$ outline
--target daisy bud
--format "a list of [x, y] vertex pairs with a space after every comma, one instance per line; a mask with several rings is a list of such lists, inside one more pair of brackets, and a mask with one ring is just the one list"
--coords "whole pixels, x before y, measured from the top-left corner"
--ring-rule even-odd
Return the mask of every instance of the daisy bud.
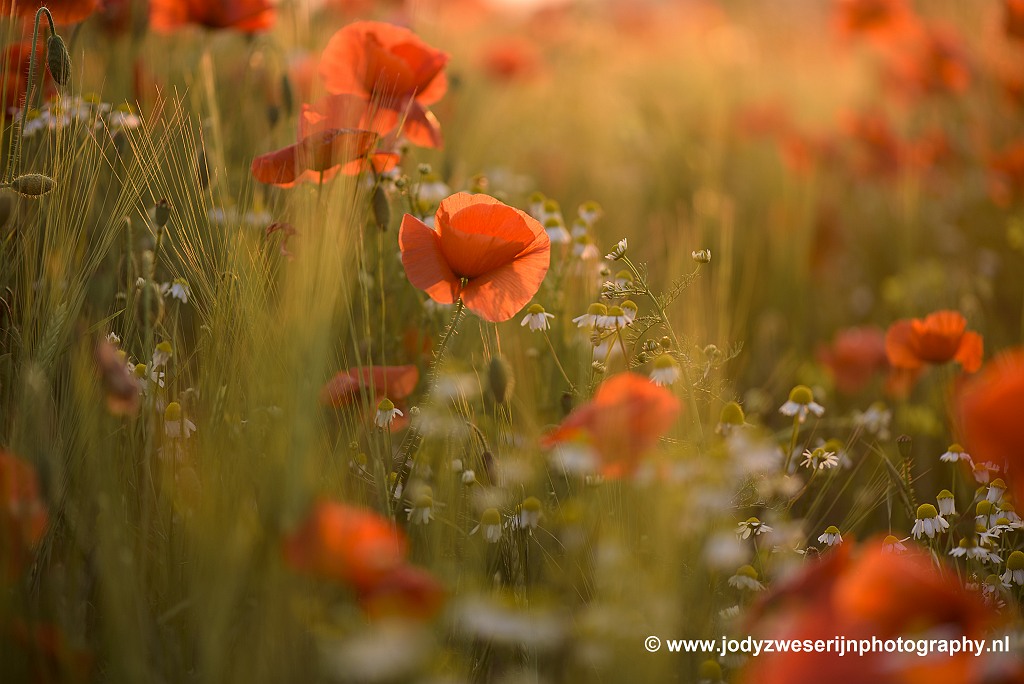
[[641, 350], [649, 354], [653, 354], [654, 352], [658, 351], [659, 347], [658, 343], [653, 340], [645, 340]]
[[382, 186], [378, 184], [374, 189], [372, 197], [372, 208], [374, 220], [376, 224], [381, 231], [385, 231], [389, 225], [391, 216], [390, 208], [387, 196]]
[[671, 349], [672, 345], [671, 339], [667, 336], [663, 336], [660, 341], [660, 344], [663, 349], [667, 350]]
[[157, 227], [162, 228], [166, 226], [170, 216], [170, 203], [165, 199], [160, 199], [156, 204], [154, 210], [154, 219]]
[[64, 86], [70, 77], [71, 67], [71, 62], [69, 54], [63, 39], [57, 33], [51, 33], [47, 40], [46, 49], [47, 67], [53, 78], [59, 85]]
[[489, 386], [492, 396], [497, 404], [503, 404], [507, 402], [511, 395], [515, 382], [513, 373], [511, 367], [504, 357], [498, 356], [493, 356], [489, 365], [488, 372]]
[[701, 264], [705, 264], [710, 263], [711, 259], [711, 253], [710, 249], [703, 249], [698, 251], [693, 251], [691, 254], [692, 259], [696, 262]]
[[430, 164], [426, 163], [422, 163], [418, 165], [418, 170], [421, 175], [428, 175], [432, 173], [432, 168]]
[[8, 185], [12, 190], [25, 197], [38, 198], [51, 192], [55, 186], [55, 181], [51, 178], [43, 174], [29, 173], [17, 177]]

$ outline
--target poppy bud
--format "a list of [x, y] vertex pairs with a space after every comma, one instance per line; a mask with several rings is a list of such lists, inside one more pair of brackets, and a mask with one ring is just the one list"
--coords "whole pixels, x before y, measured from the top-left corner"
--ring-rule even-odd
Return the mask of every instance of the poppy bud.
[[488, 370], [489, 386], [492, 395], [496, 403], [503, 404], [507, 402], [511, 395], [515, 384], [514, 377], [511, 367], [503, 357], [496, 356], [491, 359]]
[[377, 185], [374, 189], [372, 200], [372, 208], [374, 220], [380, 230], [385, 231], [389, 225], [391, 216], [389, 203], [386, 193], [381, 185]]
[[155, 206], [154, 216], [157, 227], [162, 228], [166, 226], [170, 216], [170, 203], [165, 199], [160, 199]]
[[12, 190], [25, 197], [38, 198], [51, 192], [55, 186], [55, 181], [47, 175], [31, 173], [19, 176], [12, 180], [9, 186]]
[[59, 85], [64, 86], [70, 78], [71, 68], [71, 62], [69, 54], [63, 39], [57, 33], [51, 33], [47, 40], [46, 49], [47, 67], [53, 78]]

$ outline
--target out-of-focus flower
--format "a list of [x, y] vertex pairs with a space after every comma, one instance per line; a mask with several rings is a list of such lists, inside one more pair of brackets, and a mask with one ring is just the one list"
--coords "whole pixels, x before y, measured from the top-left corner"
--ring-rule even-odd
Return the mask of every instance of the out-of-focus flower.
[[394, 403], [389, 399], [385, 397], [378, 403], [377, 410], [374, 421], [377, 427], [386, 430], [390, 430], [392, 424], [396, 417], [404, 416], [403, 412], [395, 407]]
[[0, 579], [11, 579], [21, 574], [31, 560], [34, 549], [42, 539], [47, 523], [47, 512], [45, 504], [41, 498], [36, 472], [32, 465], [8, 452], [0, 450]]
[[256, 180], [263, 183], [279, 185], [287, 187], [301, 181], [318, 182], [331, 178], [340, 169], [348, 169], [352, 163], [364, 159], [374, 147], [379, 136], [371, 131], [356, 129], [328, 129], [312, 133], [295, 144], [255, 157], [251, 165], [251, 173]]
[[1014, 40], [1024, 40], [1024, 0], [1003, 0], [1004, 9], [1003, 20], [1003, 27], [1005, 35]]
[[823, 448], [819, 447], [812, 451], [808, 449], [803, 452], [804, 459], [801, 463], [801, 465], [811, 470], [826, 470], [835, 467], [838, 463], [838, 458], [836, 453], [832, 451], [827, 451]]
[[739, 523], [735, 531], [738, 537], [742, 539], [746, 539], [752, 536], [756, 536], [773, 531], [774, 529], [763, 523], [756, 517], [751, 517], [744, 521]]
[[139, 383], [133, 374], [129, 371], [124, 353], [119, 350], [107, 340], [102, 340], [97, 343], [95, 351], [95, 362], [105, 391], [108, 410], [114, 415], [135, 415], [140, 407], [140, 388]]
[[[995, 622], [995, 616], [974, 593], [964, 589], [954, 574], [937, 569], [929, 555], [911, 549], [898, 554], [886, 549], [886, 543], [877, 540], [854, 551], [852, 544], [843, 544], [772, 590], [753, 610], [751, 616], [757, 635], [777, 639], [833, 639], [837, 634], [846, 639], [928, 639], [953, 634], [967, 638], [982, 638]], [[836, 657], [835, 652], [780, 652], [749, 659], [738, 681], [742, 684], [787, 684], [825, 680], [845, 684], [872, 682], [888, 684], [909, 684], [913, 682], [946, 681], [981, 684], [987, 667], [992, 665], [985, 654], [964, 653], [938, 658], [921, 657], [916, 653], [888, 653], [878, 650], [851, 657]]]
[[1018, 140], [989, 157], [986, 164], [988, 172], [988, 188], [989, 196], [996, 205], [1005, 208], [1024, 197], [1024, 140]]
[[183, 303], [187, 303], [191, 294], [189, 285], [186, 279], [182, 278], [175, 278], [172, 282], [162, 283], [160, 287], [161, 294], [178, 300]]
[[398, 618], [405, 620], [430, 620], [438, 614], [445, 604], [447, 593], [444, 588], [432, 574], [419, 568], [407, 565], [402, 565], [369, 586], [361, 589], [358, 595], [359, 602], [366, 614], [375, 619]]
[[740, 567], [728, 580], [728, 584], [733, 587], [738, 589], [755, 592], [763, 591], [766, 587], [760, 582], [758, 572], [754, 567], [748, 564]]
[[213, 29], [231, 29], [249, 33], [266, 31], [272, 28], [276, 19], [276, 12], [272, 3], [268, 0], [149, 0], [150, 26], [155, 30], [161, 32], [171, 32], [187, 25], [198, 25]]
[[167, 404], [164, 413], [164, 426], [166, 435], [171, 438], [189, 439], [191, 435], [196, 429], [196, 424], [184, 416], [181, 405], [177, 402], [171, 402]]
[[892, 324], [886, 334], [885, 344], [889, 362], [896, 368], [915, 370], [927, 364], [938, 364], [956, 360], [967, 372], [974, 372], [981, 366], [983, 350], [983, 339], [978, 333], [966, 330], [967, 320], [957, 311], [943, 310], [928, 315], [923, 319], [902, 319]]
[[302, 524], [284, 540], [283, 551], [286, 562], [294, 569], [319, 578], [346, 583], [362, 591], [370, 591], [383, 580], [404, 565], [406, 556], [406, 540], [399, 530], [388, 521], [371, 511], [330, 501], [322, 501], [314, 505]]
[[671, 354], [666, 353], [662, 353], [654, 360], [650, 374], [650, 380], [655, 384], [659, 386], [666, 387], [671, 385], [678, 381], [681, 376], [682, 372], [678, 362]]
[[521, 37], [509, 37], [489, 41], [480, 56], [480, 62], [486, 75], [497, 81], [509, 81], [529, 78], [537, 74], [542, 64], [542, 59], [539, 51], [533, 42]]
[[[2, 63], [7, 67], [1, 75], [3, 89], [3, 104], [8, 111], [15, 110], [20, 110], [24, 102], [28, 80], [28, 74], [32, 51], [30, 43], [27, 41], [8, 44], [3, 50]], [[44, 69], [43, 81], [45, 90], [47, 95], [55, 91], [55, 85], [48, 71]], [[45, 64], [44, 42], [40, 42], [36, 50], [36, 66]], [[34, 13], [38, 6], [33, 6], [32, 13]]]
[[14, 15], [26, 20], [33, 20], [39, 7], [45, 6], [53, 17], [55, 24], [71, 24], [81, 22], [97, 10], [98, 0], [47, 0], [43, 2], [39, 0], [1, 0], [0, 5], [0, 14], [5, 17], [10, 16], [13, 10]]
[[628, 372], [613, 376], [601, 384], [592, 400], [574, 410], [544, 441], [547, 446], [583, 438], [598, 455], [603, 465], [602, 472], [606, 477], [620, 477], [633, 474], [643, 458], [672, 425], [680, 411], [680, 403], [673, 394], [642, 376]]
[[882, 542], [882, 550], [887, 553], [899, 554], [907, 551], [908, 547], [902, 542], [907, 540], [901, 540], [894, 535], [887, 535]]
[[336, 406], [348, 405], [362, 390], [374, 397], [388, 396], [394, 400], [407, 398], [412, 393], [419, 379], [419, 372], [416, 366], [410, 365], [401, 366], [373, 366], [352, 368], [340, 372], [324, 385], [320, 393], [320, 403]]
[[813, 393], [811, 389], [805, 385], [797, 385], [792, 389], [786, 402], [780, 407], [779, 412], [784, 415], [789, 416], [795, 416], [800, 423], [805, 422], [807, 415], [811, 413], [818, 417], [822, 416], [825, 410], [823, 406], [814, 401]]
[[365, 97], [381, 110], [402, 123], [401, 132], [412, 144], [425, 147], [440, 147], [442, 143], [439, 123], [427, 107], [441, 99], [447, 90], [447, 81], [444, 70], [449, 58], [447, 54], [429, 46], [408, 29], [381, 22], [363, 21], [350, 24], [333, 35], [321, 55], [320, 74], [328, 92], [357, 94]]
[[406, 213], [401, 226], [399, 240], [403, 264], [410, 282], [427, 293], [436, 302], [449, 305], [461, 299], [468, 309], [487, 321], [498, 322], [510, 319], [535, 296], [548, 270], [550, 262], [550, 240], [540, 223], [524, 212], [508, 206], [489, 196], [458, 193], [441, 202], [435, 216], [435, 230], [413, 216]]
[[845, 112], [840, 116], [840, 128], [851, 148], [852, 156], [851, 163], [855, 171], [864, 177], [875, 179], [891, 177], [903, 168], [905, 151], [902, 142], [893, 129], [887, 117], [879, 111], [873, 110]]
[[863, 390], [877, 372], [885, 369], [888, 364], [885, 349], [885, 334], [880, 328], [873, 326], [846, 328], [838, 332], [830, 346], [818, 348], [818, 358], [830, 371], [835, 381], [837, 389], [845, 394], [856, 394]]
[[920, 29], [920, 21], [913, 12], [908, 0], [836, 0], [834, 6], [833, 25], [839, 36], [846, 39], [861, 37], [880, 44], [889, 43], [905, 37]]
[[895, 46], [888, 52], [886, 76], [890, 84], [901, 94], [913, 96], [932, 95], [959, 95], [967, 90], [971, 81], [971, 71], [961, 36], [951, 27], [929, 25]]
[[1024, 463], [1024, 423], [1021, 419], [1020, 407], [1024, 405], [1024, 348], [1015, 348], [998, 356], [984, 367], [980, 373], [968, 379], [957, 391], [954, 403], [954, 413], [962, 441], [974, 458], [975, 463], [996, 464], [1009, 464], [1012, 468], [1009, 472], [1019, 501], [1024, 499], [1024, 480], [1012, 478]]

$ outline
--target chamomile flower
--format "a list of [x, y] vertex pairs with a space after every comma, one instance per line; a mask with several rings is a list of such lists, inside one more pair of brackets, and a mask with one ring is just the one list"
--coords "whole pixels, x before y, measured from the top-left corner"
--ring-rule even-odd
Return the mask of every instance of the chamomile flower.
[[533, 191], [528, 198], [528, 206], [527, 211], [532, 217], [543, 223], [547, 217], [545, 210], [545, 203], [547, 198], [540, 191]]
[[173, 354], [173, 350], [171, 344], [165, 340], [157, 344], [154, 351], [151, 368], [155, 370], [165, 365], [171, 358]]
[[119, 348], [121, 343], [121, 339], [116, 333], [112, 332], [107, 334], [106, 339], [107, 342], [115, 347]]
[[1011, 553], [1006, 562], [1006, 569], [1001, 578], [1002, 582], [1008, 585], [1024, 585], [1024, 553], [1018, 550]]
[[669, 386], [678, 381], [681, 376], [681, 370], [679, 364], [671, 354], [666, 353], [662, 353], [654, 360], [652, 369], [649, 376], [652, 382], [656, 385], [664, 387]]
[[946, 452], [940, 456], [940, 461], [944, 462], [955, 463], [961, 461], [972, 462], [970, 455], [968, 454], [960, 444], [954, 443], [949, 446]]
[[591, 200], [583, 203], [578, 207], [578, 217], [585, 222], [588, 226], [592, 226], [603, 214], [603, 210], [597, 202]]
[[747, 564], [742, 566], [736, 570], [735, 574], [728, 579], [728, 584], [735, 588], [750, 591], [762, 591], [766, 588], [759, 580], [759, 576], [755, 568], [751, 565]]
[[389, 429], [395, 417], [404, 415], [402, 411], [396, 408], [393, 402], [386, 397], [379, 402], [374, 422], [378, 428], [385, 429]]
[[614, 305], [607, 308], [607, 313], [597, 321], [597, 327], [613, 330], [621, 329], [630, 325], [632, 321], [626, 314], [624, 310], [621, 306]]
[[1000, 516], [1008, 519], [1011, 525], [1019, 526], [1024, 524], [1020, 516], [1016, 513], [1015, 508], [1011, 502], [1004, 500], [998, 504], [998, 511]]
[[161, 294], [177, 299], [183, 303], [187, 303], [191, 294], [188, 282], [183, 278], [176, 278], [171, 282], [161, 284], [160, 288]]
[[923, 504], [918, 507], [916, 519], [912, 529], [912, 535], [916, 538], [920, 538], [925, 535], [932, 538], [949, 528], [949, 524], [944, 518], [940, 516], [935, 506], [928, 504]]
[[734, 401], [730, 401], [724, 405], [720, 413], [720, 417], [715, 432], [720, 435], [728, 437], [735, 430], [741, 428], [745, 425], [745, 415], [740, 404]]
[[976, 505], [976, 511], [975, 518], [977, 524], [981, 525], [986, 529], [991, 526], [994, 525], [999, 516], [997, 510], [993, 504], [986, 499], [981, 499]]
[[837, 527], [833, 525], [826, 528], [824, 532], [817, 538], [819, 542], [831, 546], [835, 546], [841, 544], [843, 540], [841, 536], [840, 531]]
[[191, 420], [184, 418], [181, 405], [177, 402], [170, 402], [166, 407], [164, 413], [164, 423], [165, 433], [168, 437], [188, 439], [196, 429], [196, 425]]
[[751, 517], [744, 521], [739, 523], [735, 531], [736, 535], [741, 539], [746, 539], [752, 536], [757, 536], [774, 530], [760, 521], [757, 517]]
[[539, 499], [533, 496], [526, 498], [518, 508], [517, 514], [513, 518], [512, 522], [514, 527], [521, 529], [529, 529], [534, 530], [538, 527], [542, 514], [542, 505]]
[[800, 464], [811, 470], [825, 470], [834, 467], [838, 464], [838, 458], [835, 452], [825, 450], [824, 448], [818, 447], [812, 451], [808, 449], [803, 452], [804, 459]]
[[628, 249], [628, 240], [624, 238], [618, 242], [613, 250], [605, 256], [606, 259], [614, 261], [622, 259], [625, 255]]
[[477, 482], [474, 469], [467, 469], [463, 470], [460, 477], [463, 484], [467, 486], [475, 484]]
[[868, 407], [865, 411], [855, 411], [853, 415], [854, 426], [863, 430], [869, 434], [874, 436], [881, 440], [888, 440], [890, 436], [890, 425], [892, 418], [892, 412], [886, 408], [884, 404], [880, 402], [875, 402]]
[[617, 287], [622, 288], [631, 287], [634, 283], [634, 279], [632, 274], [628, 269], [623, 269], [616, 273], [614, 279], [614, 283]]
[[452, 194], [449, 186], [445, 183], [435, 173], [428, 173], [423, 176], [421, 181], [417, 187], [417, 194], [420, 201], [429, 205], [436, 205]]
[[426, 525], [434, 518], [434, 502], [432, 494], [432, 489], [428, 486], [423, 486], [417, 490], [411, 500], [411, 505], [406, 509], [407, 513], [407, 520], [412, 524], [419, 524]]
[[573, 319], [573, 322], [577, 324], [578, 328], [593, 328], [598, 326], [598, 322], [606, 317], [608, 313], [608, 308], [603, 304], [598, 302], [590, 305], [586, 313]]
[[595, 244], [590, 240], [589, 236], [585, 234], [574, 238], [573, 245], [573, 255], [583, 261], [591, 261], [598, 258], [600, 254]]
[[570, 244], [572, 241], [572, 237], [562, 222], [556, 218], [548, 218], [544, 223], [544, 227], [549, 239], [552, 244]]
[[521, 320], [521, 327], [529, 326], [530, 331], [541, 331], [549, 329], [550, 325], [550, 320], [554, 320], [554, 315], [547, 313], [542, 305], [534, 303], [527, 310], [527, 315]]
[[897, 554], [901, 554], [907, 551], [907, 546], [903, 542], [910, 538], [901, 540], [894, 535], [889, 535], [883, 539], [882, 546], [883, 552]]
[[942, 516], [955, 515], [955, 499], [953, 494], [947, 489], [943, 489], [939, 493], [936, 498], [939, 514]]
[[805, 385], [798, 385], [791, 390], [788, 400], [780, 407], [779, 412], [787, 416], [795, 416], [801, 424], [805, 421], [808, 413], [812, 413], [819, 418], [824, 412], [824, 407], [814, 401], [813, 393], [811, 389]]
[[1003, 494], [1006, 490], [1006, 484], [1001, 478], [997, 478], [991, 482], [986, 495], [986, 499], [990, 502], [994, 504], [998, 503], [1002, 497]]
[[638, 306], [631, 300], [625, 300], [620, 305], [620, 307], [623, 311], [627, 319], [629, 324], [632, 324], [638, 313]]
[[149, 369], [146, 364], [136, 364], [131, 368], [136, 377], [143, 392], [147, 391], [149, 382], [153, 382], [160, 387], [166, 386], [164, 380], [165, 376], [165, 372], [155, 369]]
[[976, 462], [970, 461], [972, 468], [972, 473], [976, 481], [980, 484], [987, 484], [991, 481], [993, 474], [997, 474], [1001, 472], [1000, 466], [991, 462]]
[[489, 543], [497, 543], [500, 539], [502, 535], [502, 525], [501, 516], [498, 510], [494, 507], [485, 509], [481, 516], [480, 522], [471, 532], [471, 534], [476, 533], [479, 529], [485, 540]]

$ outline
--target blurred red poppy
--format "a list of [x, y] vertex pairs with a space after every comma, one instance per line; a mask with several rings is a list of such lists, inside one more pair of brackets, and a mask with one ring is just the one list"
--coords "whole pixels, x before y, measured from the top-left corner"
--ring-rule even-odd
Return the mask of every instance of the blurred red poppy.
[[43, 537], [47, 523], [47, 513], [45, 503], [41, 500], [36, 472], [32, 465], [8, 452], [0, 450], [0, 579], [17, 577], [24, 571], [32, 557], [33, 550]]
[[883, 42], [895, 41], [917, 30], [920, 22], [907, 0], [836, 0], [834, 7], [833, 24], [834, 28], [841, 38], [847, 39], [855, 37], [861, 37], [872, 41]]
[[422, 569], [404, 564], [359, 594], [359, 600], [365, 612], [373, 618], [395, 618], [428, 620], [436, 616], [445, 603], [446, 593], [444, 588], [433, 575]]
[[435, 216], [435, 230], [407, 213], [403, 219], [398, 239], [408, 280], [438, 303], [451, 304], [461, 299], [467, 308], [486, 320], [496, 322], [508, 320], [524, 307], [537, 293], [550, 265], [550, 240], [542, 225], [523, 211], [510, 207], [487, 195], [458, 193], [441, 201]]
[[1024, 139], [1012, 143], [999, 152], [991, 156], [987, 161], [988, 177], [988, 190], [990, 198], [996, 205], [1005, 208], [1024, 197]]
[[911, 37], [896, 44], [887, 53], [887, 71], [885, 75], [889, 83], [899, 94], [913, 97], [931, 95], [960, 95], [968, 89], [972, 77], [971, 70], [961, 36], [954, 28], [947, 26], [928, 26]]
[[140, 387], [137, 379], [128, 369], [125, 357], [115, 346], [105, 340], [100, 340], [95, 348], [94, 357], [99, 374], [105, 390], [108, 410], [112, 415], [128, 416], [135, 415], [138, 411], [141, 401]]
[[644, 457], [673, 424], [681, 409], [678, 399], [668, 390], [653, 383], [646, 377], [626, 371], [602, 382], [592, 400], [575, 409], [556, 429], [543, 439], [546, 446], [582, 438], [595, 450], [602, 463], [602, 473], [607, 477], [621, 477], [631, 475]]
[[863, 390], [877, 372], [886, 368], [888, 364], [885, 346], [885, 334], [880, 328], [873, 326], [846, 328], [838, 332], [830, 346], [818, 348], [818, 358], [831, 372], [838, 390], [845, 394], [856, 394]]
[[366, 391], [373, 397], [388, 397], [394, 401], [408, 397], [413, 391], [419, 379], [419, 370], [413, 365], [401, 366], [373, 366], [352, 368], [340, 372], [324, 385], [320, 394], [321, 403], [336, 406], [348, 405], [361, 391]]
[[[3, 104], [7, 110], [20, 109], [25, 99], [31, 55], [31, 47], [29, 41], [8, 44], [4, 49], [3, 58], [4, 72], [0, 77], [4, 83]], [[45, 64], [45, 54], [44, 43], [40, 42], [36, 50], [37, 76], [42, 70], [44, 87], [46, 91], [43, 97], [55, 91], [54, 84], [48, 70], [43, 68]]]
[[1024, 347], [1019, 347], [1000, 354], [983, 368], [981, 372], [965, 381], [957, 391], [954, 404], [954, 416], [961, 434], [961, 442], [977, 462], [987, 462], [1012, 466], [1009, 470], [1011, 483], [1015, 485], [1018, 501], [1024, 500], [1024, 478], [1020, 477], [1021, 467], [1024, 463], [1024, 427], [1020, 410], [1024, 403]]
[[943, 310], [929, 314], [923, 319], [902, 319], [892, 324], [886, 334], [886, 350], [889, 361], [894, 367], [911, 370], [920, 368], [927, 364], [938, 364], [956, 360], [967, 372], [974, 372], [981, 366], [983, 353], [983, 340], [980, 334], [966, 330], [967, 320], [957, 311]]
[[535, 44], [525, 38], [515, 37], [511, 37], [488, 42], [481, 55], [481, 62], [485, 73], [491, 78], [498, 81], [508, 81], [527, 78], [536, 74], [541, 66], [541, 56]]
[[368, 510], [330, 501], [322, 501], [314, 505], [302, 525], [284, 540], [283, 551], [286, 562], [294, 569], [321, 579], [333, 580], [350, 585], [360, 591], [371, 591], [405, 563], [407, 545], [404, 536], [391, 522]]
[[[864, 545], [855, 556], [846, 543], [818, 562], [813, 563], [768, 594], [752, 611], [755, 629], [774, 639], [819, 640], [877, 640], [948, 638], [982, 639], [997, 617], [982, 604], [980, 597], [966, 591], [953, 574], [938, 570], [928, 554], [911, 550], [899, 555], [887, 552], [880, 540]], [[924, 659], [915, 652], [894, 653], [878, 649], [838, 656], [835, 642], [830, 651], [807, 649], [767, 653], [748, 661], [739, 681], [745, 684], [802, 684], [826, 680], [835, 684], [915, 684], [928, 681], [944, 681], [980, 684], [991, 664], [970, 651]]]
[[98, 0], [1, 0], [0, 5], [0, 13], [5, 17], [10, 16], [12, 12], [23, 19], [32, 20], [40, 7], [45, 6], [50, 12], [56, 24], [70, 24], [79, 22], [87, 18], [97, 9]]
[[1009, 37], [1016, 40], [1024, 40], [1024, 0], [1004, 0], [1004, 8], [1003, 25], [1005, 34]]
[[879, 111], [870, 110], [854, 112], [844, 112], [840, 119], [840, 128], [851, 144], [852, 162], [855, 171], [866, 177], [875, 178], [884, 178], [894, 175], [902, 169], [904, 152], [903, 146], [886, 116]]
[[213, 29], [232, 29], [248, 33], [267, 31], [272, 27], [276, 19], [276, 12], [270, 0], [150, 0], [150, 26], [160, 32], [171, 32], [190, 24], [198, 25]]
[[321, 56], [320, 73], [329, 92], [354, 94], [369, 99], [380, 111], [380, 115], [391, 117], [396, 126], [401, 121], [401, 132], [413, 145], [436, 148], [442, 145], [439, 123], [427, 107], [441, 99], [447, 90], [447, 80], [443, 71], [449, 59], [448, 55], [427, 45], [408, 29], [381, 22], [364, 21], [350, 24], [333, 35]]

